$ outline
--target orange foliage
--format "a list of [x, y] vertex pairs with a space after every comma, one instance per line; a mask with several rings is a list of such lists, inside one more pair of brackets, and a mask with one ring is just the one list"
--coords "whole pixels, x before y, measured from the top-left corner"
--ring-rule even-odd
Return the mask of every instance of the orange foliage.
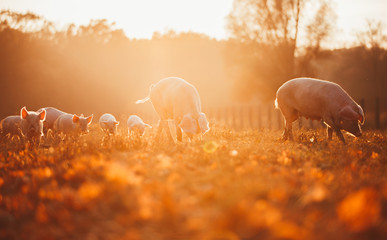
[[91, 127], [93, 131], [77, 140], [55, 143], [48, 139], [43, 144], [47, 147], [31, 148], [5, 140], [0, 142], [0, 238], [5, 239], [145, 239], [279, 239], [354, 239], [363, 238], [382, 239], [386, 234], [387, 218], [384, 207], [387, 202], [387, 150], [383, 143], [387, 140], [386, 135], [365, 131], [362, 139], [348, 139], [347, 145], [341, 144], [337, 138], [328, 143], [321, 140], [312, 144], [310, 140], [313, 136], [323, 140], [324, 131], [303, 132], [303, 137], [294, 142], [279, 142], [280, 131], [231, 131], [215, 126], [200, 140], [173, 144], [154, 141], [154, 129], [141, 139], [129, 139], [124, 131], [109, 139], [105, 139], [101, 131], [96, 131], [96, 126]]
[[337, 213], [340, 220], [346, 224], [351, 231], [357, 232], [366, 230], [374, 226], [379, 223], [380, 219], [381, 209], [380, 201], [378, 193], [372, 188], [364, 188], [356, 192], [350, 194], [338, 205], [337, 209]]

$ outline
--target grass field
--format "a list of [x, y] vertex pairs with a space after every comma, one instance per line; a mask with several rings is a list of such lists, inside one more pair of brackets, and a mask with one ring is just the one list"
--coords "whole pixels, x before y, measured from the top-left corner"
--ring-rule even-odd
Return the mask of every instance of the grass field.
[[250, 239], [387, 239], [387, 132], [367, 131], [358, 139], [346, 136], [347, 144], [343, 145], [334, 135], [334, 141], [326, 142], [325, 131], [295, 131], [295, 142], [281, 142], [281, 131], [238, 131], [216, 126], [200, 140], [176, 144], [153, 142], [154, 132], [149, 132], [142, 138], [129, 138], [124, 131], [113, 138], [103, 140], [102, 131], [93, 124], [90, 134], [81, 137], [79, 141], [69, 141], [36, 149], [31, 149], [16, 144], [17, 140], [0, 142], [0, 239], [205, 239], [217, 240]]

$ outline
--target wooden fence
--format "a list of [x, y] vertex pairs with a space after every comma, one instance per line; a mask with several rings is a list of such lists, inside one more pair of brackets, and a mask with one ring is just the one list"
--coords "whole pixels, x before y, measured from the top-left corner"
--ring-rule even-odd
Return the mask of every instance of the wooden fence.
[[[205, 112], [210, 123], [216, 123], [230, 127], [231, 127], [237, 130], [250, 129], [267, 129], [278, 130], [284, 128], [284, 120], [279, 110], [275, 108], [273, 103], [259, 104], [225, 106], [221, 107], [217, 106], [203, 106], [203, 112]], [[364, 99], [359, 100], [358, 102], [362, 107], [365, 113], [366, 122], [362, 129], [387, 129], [387, 111], [381, 111], [381, 105], [378, 97], [373, 104], [367, 104], [375, 109], [368, 107], [365, 103]], [[314, 121], [303, 118], [300, 118], [296, 123], [292, 123], [294, 128], [302, 128], [315, 129], [325, 126], [321, 121]], [[137, 112], [145, 120], [153, 125], [157, 124], [158, 118], [152, 108], [151, 111]]]

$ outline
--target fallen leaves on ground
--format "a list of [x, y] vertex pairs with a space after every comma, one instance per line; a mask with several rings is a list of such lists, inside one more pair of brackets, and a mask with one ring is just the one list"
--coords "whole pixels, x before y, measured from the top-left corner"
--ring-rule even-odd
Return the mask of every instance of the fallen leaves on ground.
[[280, 131], [235, 131], [214, 126], [201, 140], [173, 144], [166, 142], [155, 142], [152, 133], [136, 139], [128, 138], [124, 132], [106, 139], [95, 125], [93, 131], [76, 141], [65, 141], [57, 143], [46, 142], [47, 148], [30, 148], [5, 141], [0, 143], [0, 239], [217, 239], [384, 239], [387, 234], [387, 141], [386, 132], [365, 131], [363, 137], [358, 139], [347, 138], [348, 144], [344, 145], [336, 139], [331, 142], [325, 142], [324, 131], [305, 131], [296, 142], [279, 142]]

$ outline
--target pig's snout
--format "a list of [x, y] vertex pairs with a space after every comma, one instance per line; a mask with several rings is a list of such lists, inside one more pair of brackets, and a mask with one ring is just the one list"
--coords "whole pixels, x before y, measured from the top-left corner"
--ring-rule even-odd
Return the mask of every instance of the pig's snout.
[[194, 136], [194, 134], [192, 133], [186, 133], [187, 136], [192, 140]]
[[38, 133], [39, 132], [38, 129], [34, 128], [36, 127], [31, 127], [28, 132], [28, 135], [34, 135]]

